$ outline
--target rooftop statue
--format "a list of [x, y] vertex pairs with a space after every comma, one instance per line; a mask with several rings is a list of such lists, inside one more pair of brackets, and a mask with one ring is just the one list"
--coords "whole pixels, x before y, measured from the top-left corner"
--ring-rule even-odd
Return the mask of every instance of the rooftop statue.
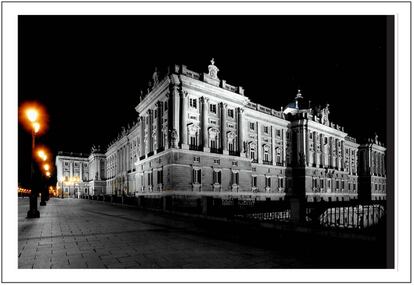
[[157, 70], [157, 68], [156, 66], [154, 72], [152, 76], [153, 82], [153, 83], [154, 88], [157, 84], [158, 86], [159, 80], [159, 74]]
[[217, 72], [218, 74], [219, 69], [213, 64], [215, 63], [214, 58], [212, 58], [211, 63], [212, 64], [208, 66], [208, 72], [210, 77], [214, 79], [218, 79]]
[[329, 104], [326, 104], [326, 107], [321, 110], [321, 123], [327, 125], [329, 124], [329, 112], [330, 114], [329, 108]]

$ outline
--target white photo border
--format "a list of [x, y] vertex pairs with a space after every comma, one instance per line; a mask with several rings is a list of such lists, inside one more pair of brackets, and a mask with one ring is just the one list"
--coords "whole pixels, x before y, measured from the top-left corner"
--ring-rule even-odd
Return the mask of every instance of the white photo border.
[[[239, 283], [254, 282], [372, 282], [378, 283], [391, 282], [411, 282], [411, 119], [411, 2], [267, 2], [87, 2], [13, 2], [4, 1], [2, 5], [2, 160], [1, 168], [2, 176], [2, 282], [118, 282], [235, 282]], [[395, 269], [333, 269], [327, 270], [305, 269], [259, 269], [239, 270], [193, 269], [189, 270], [151, 269], [123, 270], [97, 270], [87, 269], [55, 270], [18, 269], [17, 244], [18, 240], [17, 225], [17, 204], [16, 193], [18, 177], [17, 150], [18, 95], [17, 90], [17, 29], [18, 15], [172, 15], [170, 14], [189, 15], [326, 15], [395, 15], [395, 21], [395, 192]]]

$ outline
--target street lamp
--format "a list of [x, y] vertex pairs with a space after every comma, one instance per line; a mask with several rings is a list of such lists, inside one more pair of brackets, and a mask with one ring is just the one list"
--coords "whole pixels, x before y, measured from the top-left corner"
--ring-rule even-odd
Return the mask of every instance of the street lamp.
[[28, 108], [25, 113], [26, 119], [30, 122], [31, 126], [32, 141], [31, 164], [31, 173], [30, 177], [31, 181], [32, 189], [30, 197], [30, 208], [27, 214], [27, 218], [39, 218], [40, 214], [37, 208], [37, 186], [34, 180], [34, 159], [35, 141], [36, 135], [40, 129], [40, 124], [37, 120], [39, 116], [38, 110], [34, 108]]

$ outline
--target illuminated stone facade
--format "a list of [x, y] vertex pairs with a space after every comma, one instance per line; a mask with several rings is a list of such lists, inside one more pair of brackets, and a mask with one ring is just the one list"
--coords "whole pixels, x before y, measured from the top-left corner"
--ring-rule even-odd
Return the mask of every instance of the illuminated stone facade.
[[[95, 149], [87, 159], [89, 178], [88, 182], [89, 194], [132, 195], [158, 195], [162, 193], [264, 199], [283, 199], [287, 196], [298, 197], [311, 201], [330, 201], [354, 199], [361, 197], [368, 199], [385, 199], [386, 179], [385, 147], [375, 139], [361, 145], [346, 133], [343, 128], [329, 120], [329, 105], [320, 110], [304, 106], [303, 97], [300, 91], [287, 107], [276, 110], [251, 102], [241, 86], [233, 86], [218, 77], [219, 70], [212, 59], [207, 73], [198, 73], [190, 70], [184, 65], [173, 65], [161, 75], [156, 69], [146, 92], [141, 92], [140, 101], [136, 108], [138, 119], [133, 125], [123, 129], [117, 138], [103, 151]], [[71, 159], [57, 156], [58, 179], [66, 177], [59, 168], [66, 165], [58, 162]]]

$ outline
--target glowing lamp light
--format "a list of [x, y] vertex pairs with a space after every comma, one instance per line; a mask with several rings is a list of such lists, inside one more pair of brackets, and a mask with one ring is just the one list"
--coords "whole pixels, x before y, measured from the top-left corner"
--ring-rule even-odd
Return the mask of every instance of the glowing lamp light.
[[49, 164], [45, 164], [44, 167], [45, 170], [48, 171], [49, 171], [50, 167]]
[[46, 176], [50, 177], [51, 174], [48, 170], [46, 173]]
[[39, 132], [40, 128], [40, 124], [38, 122], [34, 122], [33, 124], [34, 132], [37, 133]]
[[38, 118], [39, 114], [37, 110], [32, 108], [31, 108], [26, 111], [26, 115], [30, 122], [35, 122]]
[[39, 150], [37, 153], [40, 158], [44, 161], [46, 161], [47, 157], [47, 156], [44, 150]]

